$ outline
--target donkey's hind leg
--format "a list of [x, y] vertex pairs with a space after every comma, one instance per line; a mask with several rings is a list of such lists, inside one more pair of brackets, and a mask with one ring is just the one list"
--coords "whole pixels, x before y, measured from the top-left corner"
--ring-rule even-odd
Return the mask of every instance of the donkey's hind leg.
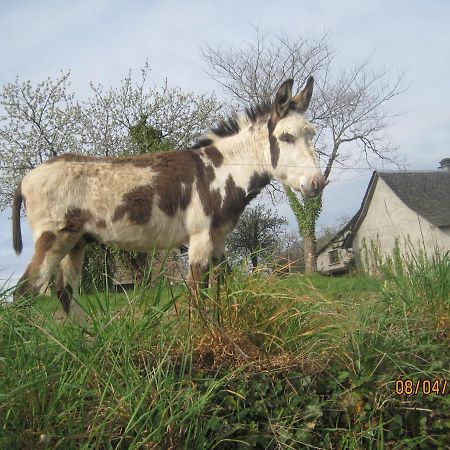
[[61, 239], [57, 234], [50, 231], [44, 231], [39, 236], [35, 243], [34, 253], [31, 261], [18, 283], [18, 286], [14, 294], [15, 299], [22, 297], [44, 293], [47, 289], [50, 278], [53, 274], [58, 264], [68, 251], [71, 244], [65, 239]]
[[80, 318], [84, 318], [85, 315], [76, 301], [71, 309], [71, 299], [78, 296], [78, 291], [82, 273], [82, 268], [86, 250], [86, 244], [83, 240], [78, 242], [75, 246], [61, 261], [56, 275], [55, 286], [58, 298], [64, 310], [67, 315], [71, 314]]

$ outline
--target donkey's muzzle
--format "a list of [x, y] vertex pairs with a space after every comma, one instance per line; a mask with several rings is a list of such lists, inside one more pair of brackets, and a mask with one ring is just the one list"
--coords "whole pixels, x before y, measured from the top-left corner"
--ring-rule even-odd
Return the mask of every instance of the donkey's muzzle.
[[301, 184], [301, 190], [303, 194], [307, 197], [316, 197], [323, 189], [327, 183], [325, 178], [322, 174], [311, 176], [307, 182]]

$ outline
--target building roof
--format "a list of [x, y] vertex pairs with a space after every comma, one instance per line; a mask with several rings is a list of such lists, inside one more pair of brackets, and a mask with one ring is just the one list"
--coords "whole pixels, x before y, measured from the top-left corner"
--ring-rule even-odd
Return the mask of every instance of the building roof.
[[450, 226], [450, 172], [446, 171], [421, 171], [419, 172], [378, 172], [379, 176], [408, 207], [437, 227], [441, 227]]
[[360, 208], [352, 218], [322, 250], [332, 242], [336, 242], [346, 231], [350, 231], [344, 238], [342, 247], [349, 248], [352, 246], [353, 237], [366, 215], [368, 209], [378, 181], [381, 178], [405, 205], [434, 225], [438, 227], [445, 227], [450, 226], [450, 171], [440, 170], [438, 171], [392, 171], [380, 172], [374, 171], [365, 194]]

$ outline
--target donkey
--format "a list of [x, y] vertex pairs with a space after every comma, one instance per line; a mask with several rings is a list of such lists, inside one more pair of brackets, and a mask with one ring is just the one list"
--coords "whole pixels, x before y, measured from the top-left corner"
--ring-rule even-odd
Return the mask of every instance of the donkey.
[[55, 288], [65, 312], [69, 314], [71, 298], [78, 290], [86, 246], [92, 239], [125, 250], [148, 252], [155, 248], [161, 249], [174, 248], [188, 242], [189, 269], [188, 284], [193, 287], [201, 281], [210, 266], [224, 259], [224, 238], [235, 226], [246, 206], [273, 178], [306, 196], [316, 196], [323, 188], [325, 183], [312, 142], [315, 129], [304, 116], [312, 96], [314, 80], [311, 76], [299, 94], [292, 97], [293, 79], [288, 79], [279, 87], [274, 100], [248, 109], [241, 115], [231, 117], [214, 127], [190, 149], [126, 157], [96, 157], [67, 153], [47, 161], [28, 173], [17, 186], [13, 202], [13, 247], [18, 255], [22, 249], [20, 213], [22, 201], [25, 205], [35, 244], [33, 257], [17, 286], [16, 297], [43, 292], [47, 289], [50, 277], [56, 272]]

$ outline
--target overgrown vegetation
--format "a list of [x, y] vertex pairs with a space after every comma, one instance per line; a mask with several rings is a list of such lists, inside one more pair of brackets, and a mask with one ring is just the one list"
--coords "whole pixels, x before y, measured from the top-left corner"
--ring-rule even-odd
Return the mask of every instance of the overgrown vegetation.
[[[200, 306], [190, 308], [184, 285], [172, 286], [162, 278], [150, 289], [142, 287], [127, 295], [104, 293], [82, 297], [81, 302], [89, 318], [82, 328], [62, 318], [55, 299], [41, 298], [33, 302], [5, 304], [0, 310], [0, 448], [118, 449], [141, 448], [208, 449], [287, 448], [431, 448], [446, 448], [450, 431], [450, 386], [443, 395], [444, 381], [449, 379], [450, 263], [449, 255], [400, 270], [395, 264], [386, 265], [383, 280], [360, 275], [329, 279], [321, 276], [246, 274], [236, 270], [228, 276], [218, 298], [213, 286]], [[408, 395], [407, 382], [416, 387], [419, 382], [439, 380], [439, 390], [426, 394], [425, 383]], [[395, 393], [402, 385], [404, 394]]]

